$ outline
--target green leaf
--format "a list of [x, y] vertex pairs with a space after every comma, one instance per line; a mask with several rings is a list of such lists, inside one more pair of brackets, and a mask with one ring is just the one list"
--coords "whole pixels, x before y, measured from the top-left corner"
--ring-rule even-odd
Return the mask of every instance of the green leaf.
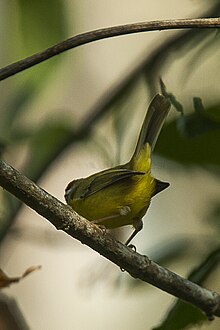
[[[220, 120], [214, 119], [212, 115], [209, 115], [209, 113], [204, 111], [200, 98], [195, 98], [193, 99], [194, 103], [195, 112], [187, 116], [182, 116], [178, 121], [178, 127], [183, 136], [186, 136], [186, 138], [195, 138], [200, 136], [208, 132], [215, 131], [220, 131]], [[220, 109], [220, 105], [216, 107], [218, 108], [216, 109]], [[212, 108], [207, 111], [213, 110]]]
[[[50, 0], [46, 1], [42, 0], [35, 1], [21, 0], [17, 0], [16, 6], [11, 8], [17, 9], [8, 14], [9, 26], [13, 28], [7, 30], [7, 40], [12, 40], [9, 44], [8, 51], [11, 56], [13, 61], [26, 57], [47, 48], [65, 38], [67, 34], [67, 27], [65, 15], [66, 4], [61, 0]], [[11, 135], [13, 130], [13, 126], [16, 122], [17, 118], [20, 119], [22, 111], [29, 111], [29, 108], [25, 107], [26, 103], [31, 101], [45, 84], [59, 62], [60, 56], [29, 69], [14, 77], [10, 97], [1, 112], [0, 131], [0, 138], [11, 140]]]
[[158, 140], [156, 147], [155, 152], [162, 156], [185, 165], [194, 165], [206, 167], [211, 166], [216, 169], [220, 169], [220, 154], [219, 150], [220, 132], [220, 121], [219, 116], [220, 110], [220, 106], [218, 103], [216, 106], [206, 109], [206, 111], [195, 111], [195, 112], [172, 121], [164, 127]]
[[178, 301], [170, 311], [167, 316], [165, 320], [160, 326], [153, 328], [153, 330], [179, 330], [188, 328], [190, 324], [191, 325], [199, 324], [207, 320], [206, 316], [198, 309], [192, 305], [186, 303], [182, 301]]
[[[49, 47], [65, 38], [67, 35], [67, 27], [65, 13], [65, 3], [61, 0], [46, 0], [48, 1], [40, 0], [36, 1], [18, 0], [18, 14], [20, 33], [20, 46], [21, 52], [20, 56], [23, 57], [29, 56], [44, 49]], [[29, 69], [22, 73], [22, 77], [30, 82], [33, 81], [38, 85], [40, 82], [44, 82], [48, 77], [50, 73], [54, 71], [54, 66], [61, 57], [59, 56], [55, 58]]]
[[59, 41], [65, 36], [66, 32], [65, 7], [65, 3], [61, 0], [37, 0], [32, 1], [24, 0], [17, 0], [18, 6], [18, 10], [20, 27], [20, 31], [22, 35], [23, 49], [23, 55], [26, 56], [46, 48]]

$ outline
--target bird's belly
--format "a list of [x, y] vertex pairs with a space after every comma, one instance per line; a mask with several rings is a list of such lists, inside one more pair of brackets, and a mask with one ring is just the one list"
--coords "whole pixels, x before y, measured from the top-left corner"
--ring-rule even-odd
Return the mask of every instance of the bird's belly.
[[73, 209], [82, 216], [91, 221], [97, 221], [98, 224], [103, 225], [108, 229], [115, 228], [127, 225], [132, 225], [137, 220], [142, 218], [148, 209], [154, 189], [154, 179], [150, 176], [145, 175], [131, 183], [132, 185], [123, 184], [115, 186], [112, 186], [102, 190], [102, 193], [96, 193], [83, 199], [75, 199], [72, 203]]

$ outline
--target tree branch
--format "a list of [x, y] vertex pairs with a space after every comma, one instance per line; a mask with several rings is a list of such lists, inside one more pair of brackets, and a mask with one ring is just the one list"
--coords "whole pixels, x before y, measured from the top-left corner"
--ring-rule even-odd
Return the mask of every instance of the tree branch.
[[41, 52], [35, 54], [31, 56], [19, 61], [9, 65], [0, 69], [0, 80], [3, 80], [13, 75], [37, 64], [42, 62], [67, 50], [89, 43], [99, 40], [122, 35], [144, 32], [150, 31], [163, 30], [168, 30], [190, 28], [220, 28], [220, 18], [201, 18], [199, 19], [181, 19], [173, 20], [155, 21], [135, 23], [112, 27], [100, 29], [80, 34], [70, 38], [51, 47]]
[[[32, 180], [37, 181], [42, 174], [59, 155], [61, 151], [62, 151], [83, 138], [88, 135], [94, 125], [102, 116], [108, 112], [111, 106], [120, 95], [124, 93], [126, 89], [130, 88], [140, 76], [144, 74], [150, 82], [149, 87], [151, 90], [156, 76], [158, 79], [158, 74], [157, 70], [162, 67], [167, 58], [172, 50], [179, 51], [187, 45], [187, 41], [192, 40], [198, 33], [198, 29], [188, 29], [176, 34], [163, 42], [159, 45], [149, 55], [148, 48], [143, 55], [144, 59], [140, 61], [140, 59], [134, 62], [131, 70], [115, 84], [106, 91], [89, 110], [86, 118], [83, 118], [82, 123], [78, 129], [57, 149], [45, 166], [41, 168], [35, 177], [31, 177]], [[17, 205], [13, 207], [7, 219], [6, 224], [0, 231], [0, 245], [3, 241], [3, 238], [7, 232], [20, 208], [21, 204], [17, 202]], [[213, 8], [199, 18], [218, 17], [219, 15], [220, 6], [218, 2]], [[207, 29], [202, 29], [203, 33], [201, 39], [205, 37]]]
[[134, 278], [138, 278], [155, 286], [167, 292], [196, 306], [202, 310], [210, 317], [214, 315], [220, 316], [220, 296], [216, 293], [203, 288], [192, 282], [160, 266], [151, 260], [146, 256], [140, 255], [116, 240], [95, 225], [76, 214], [70, 207], [65, 205], [12, 167], [0, 159], [0, 185], [48, 220], [58, 229], [65, 231], [69, 235], [79, 240], [84, 244], [86, 244], [106, 258], [125, 270]]

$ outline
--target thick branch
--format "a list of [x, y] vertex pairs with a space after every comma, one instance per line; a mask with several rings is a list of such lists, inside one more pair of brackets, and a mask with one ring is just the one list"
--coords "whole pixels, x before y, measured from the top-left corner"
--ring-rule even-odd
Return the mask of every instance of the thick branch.
[[173, 20], [155, 21], [135, 23], [112, 27], [100, 29], [80, 34], [74, 37], [72, 37], [49, 48], [24, 59], [14, 63], [5, 67], [0, 70], [0, 80], [3, 80], [15, 74], [35, 65], [44, 61], [65, 51], [76, 47], [82, 45], [99, 40], [117, 36], [136, 33], [149, 31], [162, 30], [168, 30], [188, 28], [220, 28], [220, 18], [201, 18], [199, 19], [183, 19]]
[[114, 239], [95, 225], [77, 215], [70, 207], [65, 205], [42, 189], [33, 182], [21, 174], [5, 162], [0, 159], [0, 185], [14, 195], [41, 215], [49, 220], [57, 229], [61, 229], [74, 238], [78, 239], [84, 244], [86, 244], [102, 255], [128, 272], [133, 277], [138, 278], [155, 286], [200, 308], [209, 316], [215, 315], [220, 317], [220, 296], [213, 292], [199, 286], [158, 265], [147, 257], [139, 254]]

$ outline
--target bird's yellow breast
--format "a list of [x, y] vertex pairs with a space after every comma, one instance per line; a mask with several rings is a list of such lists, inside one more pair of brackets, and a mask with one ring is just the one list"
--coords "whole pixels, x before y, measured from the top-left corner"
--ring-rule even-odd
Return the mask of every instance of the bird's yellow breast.
[[[143, 217], [149, 206], [152, 195], [153, 196], [155, 188], [155, 180], [150, 173], [150, 168], [144, 175], [137, 175], [126, 179], [109, 186], [94, 194], [84, 198], [72, 199], [71, 204], [74, 210], [87, 219], [93, 221], [97, 220], [97, 223], [104, 226], [109, 229], [132, 224]], [[145, 163], [146, 165], [146, 158]]]

